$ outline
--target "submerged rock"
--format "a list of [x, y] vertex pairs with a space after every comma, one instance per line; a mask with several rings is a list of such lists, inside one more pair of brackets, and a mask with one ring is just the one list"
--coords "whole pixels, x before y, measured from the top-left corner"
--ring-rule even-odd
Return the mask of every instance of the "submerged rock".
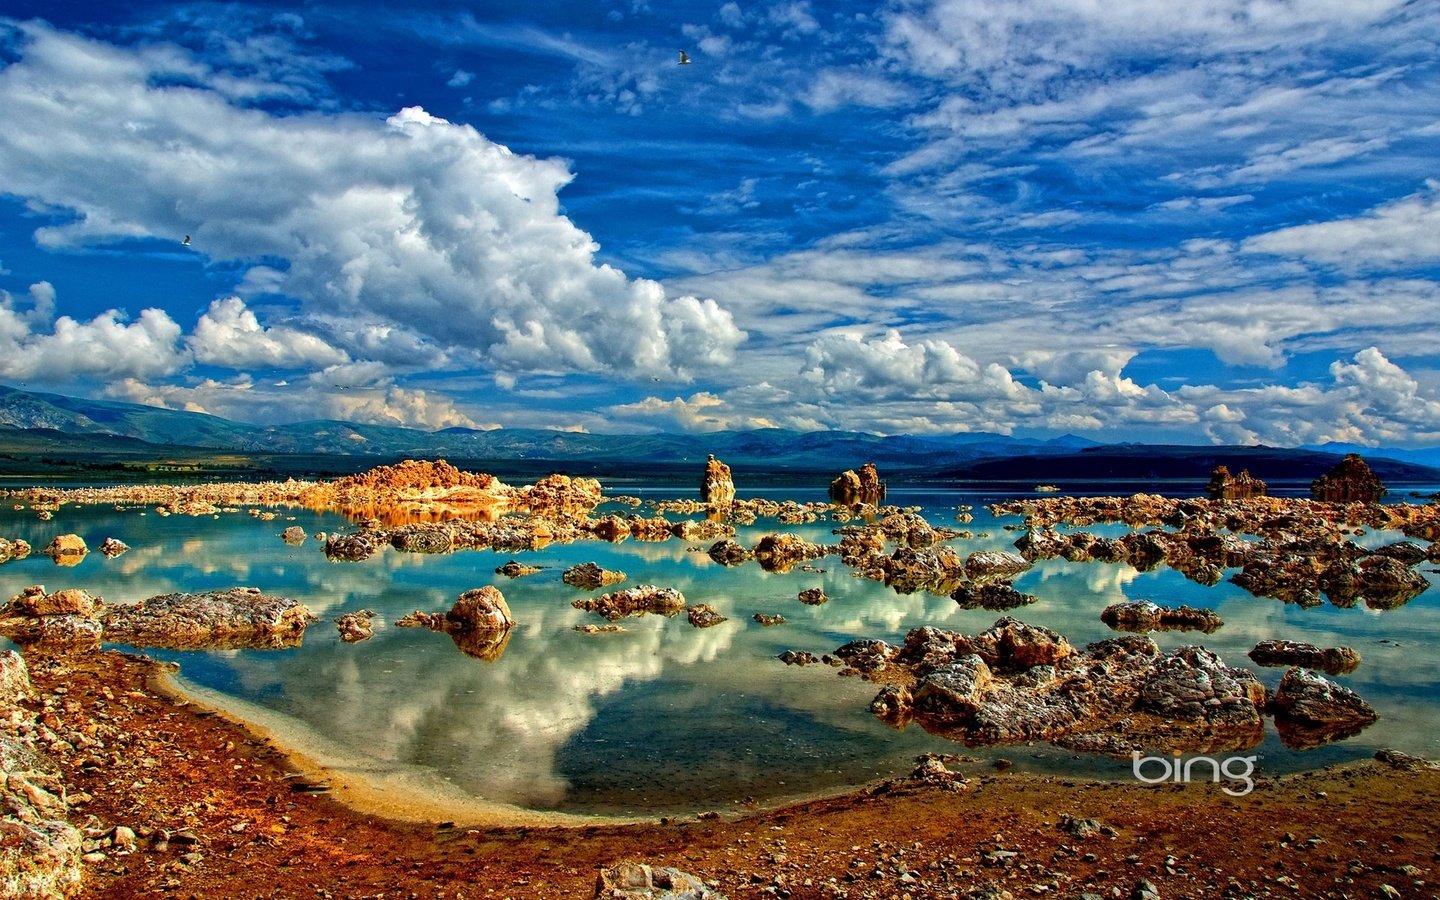
[[98, 548], [99, 552], [103, 554], [106, 558], [113, 558], [126, 552], [131, 548], [121, 540], [111, 537], [106, 537]]
[[716, 562], [726, 566], [732, 566], [740, 564], [750, 559], [751, 555], [749, 551], [733, 539], [726, 538], [718, 541], [708, 548], [707, 555]]
[[829, 598], [821, 587], [816, 587], [800, 591], [798, 595], [798, 600], [807, 605], [821, 605], [829, 601]]
[[974, 580], [990, 577], [1008, 577], [1019, 574], [1031, 568], [1031, 562], [1020, 555], [1004, 551], [978, 551], [973, 553], [966, 559], [964, 567], [967, 575]]
[[281, 536], [283, 541], [287, 544], [293, 546], [303, 545], [308, 539], [308, 535], [302, 526], [289, 526], [283, 531]]
[[324, 551], [327, 557], [333, 560], [356, 561], [367, 559], [379, 549], [380, 544], [371, 533], [364, 532], [330, 536], [324, 545]]
[[1149, 601], [1112, 603], [1101, 612], [1101, 620], [1112, 629], [1130, 632], [1181, 630], [1194, 630], [1209, 634], [1222, 627], [1223, 622], [1219, 615], [1212, 610], [1182, 606], [1175, 608], [1162, 607]]
[[861, 572], [865, 577], [882, 581], [898, 593], [908, 594], [920, 591], [947, 596], [956, 590], [966, 579], [964, 566], [958, 553], [951, 547], [942, 545], [918, 550], [907, 546], [898, 547], [889, 555], [872, 558]]
[[784, 624], [786, 620], [783, 615], [777, 614], [766, 614], [757, 612], [751, 617], [754, 621], [766, 627]]
[[442, 614], [416, 611], [401, 618], [394, 623], [399, 627], [422, 627], [447, 633], [457, 648], [467, 655], [486, 661], [493, 661], [501, 656], [509, 641], [514, 622], [508, 605], [499, 589], [487, 585], [461, 594], [448, 612]]
[[572, 607], [597, 613], [612, 621], [627, 617], [653, 613], [669, 617], [675, 615], [685, 608], [685, 599], [679, 590], [649, 585], [641, 585], [631, 589], [604, 594], [598, 597], [578, 599], [572, 602]]
[[1003, 611], [1031, 604], [1038, 600], [1036, 596], [1021, 592], [1014, 588], [1008, 580], [977, 585], [968, 583], [956, 589], [950, 596], [963, 609], [984, 609], [992, 611]]

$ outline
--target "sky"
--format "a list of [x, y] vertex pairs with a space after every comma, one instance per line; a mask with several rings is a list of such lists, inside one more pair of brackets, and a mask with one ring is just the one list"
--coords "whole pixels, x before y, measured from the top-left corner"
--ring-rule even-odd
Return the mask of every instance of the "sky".
[[887, 2], [647, 2], [173, 3], [8, 1], [0, 11], [0, 383], [36, 390], [194, 410], [259, 424], [333, 418], [431, 429], [533, 427], [620, 433], [766, 428], [1203, 443], [1440, 446], [1440, 5], [1431, 0], [891, 0]]

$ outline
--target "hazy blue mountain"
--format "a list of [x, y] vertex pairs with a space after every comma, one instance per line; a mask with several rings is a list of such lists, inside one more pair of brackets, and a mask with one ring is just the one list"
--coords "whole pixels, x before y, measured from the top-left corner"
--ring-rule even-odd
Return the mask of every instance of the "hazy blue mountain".
[[[193, 448], [214, 453], [354, 459], [357, 466], [365, 461], [406, 457], [443, 457], [455, 461], [523, 461], [541, 468], [544, 462], [610, 469], [698, 465], [712, 452], [740, 471], [833, 473], [874, 461], [884, 474], [939, 474], [954, 478], [1045, 480], [1072, 478], [1207, 478], [1215, 465], [1224, 464], [1268, 480], [1314, 478], [1352, 448], [1342, 445], [1295, 450], [1254, 447], [1103, 445], [1070, 434], [1047, 440], [982, 433], [880, 436], [858, 432], [767, 429], [705, 433], [593, 434], [537, 429], [494, 429], [449, 428], [433, 431], [321, 419], [275, 426], [248, 425], [207, 414], [169, 410], [122, 402], [83, 399], [0, 386], [0, 452], [27, 456], [106, 453], [163, 458], [176, 448]], [[1440, 463], [1440, 450], [1395, 452], [1358, 448], [1382, 478], [1416, 480], [1440, 475], [1416, 464]]]
[[1382, 448], [1365, 447], [1360, 445], [1336, 442], [1330, 442], [1324, 444], [1307, 446], [1300, 449], [1336, 454], [1358, 453], [1369, 461], [1375, 458], [1386, 458], [1440, 468], [1440, 448], [1416, 449]]

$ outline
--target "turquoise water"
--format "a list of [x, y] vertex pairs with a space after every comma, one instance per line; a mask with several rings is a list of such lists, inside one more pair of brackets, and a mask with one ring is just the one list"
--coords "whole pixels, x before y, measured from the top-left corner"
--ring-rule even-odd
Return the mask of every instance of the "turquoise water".
[[[86, 588], [114, 604], [163, 593], [249, 585], [301, 601], [319, 616], [300, 647], [279, 651], [149, 652], [180, 663], [184, 679], [281, 713], [299, 726], [363, 754], [379, 768], [421, 766], [478, 798], [533, 808], [591, 813], [652, 814], [763, 803], [909, 772], [916, 754], [932, 751], [1010, 758], [1020, 768], [1129, 779], [1130, 761], [1072, 754], [1040, 744], [970, 751], [914, 727], [897, 732], [867, 712], [877, 687], [824, 666], [788, 667], [774, 658], [788, 648], [824, 653], [856, 637], [900, 641], [908, 630], [925, 624], [973, 634], [990, 626], [1000, 613], [961, 609], [945, 596], [903, 594], [853, 575], [835, 556], [815, 562], [824, 572], [766, 573], [753, 563], [726, 569], [707, 558], [708, 542], [585, 542], [523, 553], [463, 552], [436, 557], [386, 550], [363, 562], [329, 562], [317, 541], [291, 548], [278, 536], [287, 525], [300, 524], [311, 534], [351, 527], [339, 516], [293, 509], [266, 523], [242, 513], [196, 518], [67, 505], [48, 523], [28, 511], [0, 510], [0, 536], [26, 539], [39, 550], [56, 534], [76, 531], [93, 547], [111, 535], [134, 548], [111, 561], [93, 552], [75, 567], [60, 568], [41, 555], [0, 565], [0, 589], [7, 597], [32, 584]], [[1380, 746], [1440, 757], [1440, 591], [1429, 591], [1397, 610], [1302, 608], [1252, 596], [1227, 581], [1205, 588], [1164, 567], [1143, 574], [1125, 565], [1049, 560], [1016, 578], [1015, 587], [1040, 599], [1010, 614], [1060, 631], [1078, 645], [1114, 635], [1098, 618], [1109, 602], [1141, 599], [1214, 608], [1227, 624], [1214, 634], [1159, 633], [1163, 648], [1199, 642], [1274, 687], [1283, 670], [1254, 667], [1244, 654], [1261, 639], [1282, 638], [1355, 647], [1365, 659], [1357, 671], [1340, 679], [1376, 707], [1382, 718], [1359, 736], [1309, 752], [1287, 751], [1270, 730], [1259, 753], [1258, 771], [1274, 773], [1369, 756]], [[691, 604], [710, 603], [731, 620], [710, 629], [694, 629], [683, 616], [625, 619], [625, 633], [585, 635], [572, 626], [604, 621], [569, 604], [588, 593], [561, 583], [564, 568], [587, 560], [628, 574], [626, 585], [648, 583], [679, 588]], [[460, 654], [446, 635], [389, 625], [406, 612], [447, 610], [461, 591], [489, 583], [502, 590], [518, 623], [501, 657], [489, 663]], [[1018, 534], [987, 514], [985, 504], [1026, 494], [939, 487], [895, 489], [888, 502], [921, 508], [931, 523], [972, 530], [974, 537], [953, 542], [959, 553], [1010, 548]], [[330, 619], [362, 607], [378, 612], [373, 640], [343, 644]], [[769, 532], [794, 531], [813, 541], [833, 543], [832, 522], [793, 527], [762, 519], [737, 536], [747, 547]], [[695, 496], [684, 487], [607, 484], [608, 489], [649, 499]], [[511, 580], [493, 571], [511, 557], [544, 568], [540, 574]], [[745, 491], [741, 495], [821, 501], [821, 490]], [[818, 585], [832, 599], [821, 607], [800, 604], [796, 593]], [[766, 629], [750, 619], [755, 612], [783, 613], [788, 623]], [[974, 506], [974, 522], [960, 525], [953, 519], [959, 504]], [[1402, 536], [1379, 532], [1363, 539], [1374, 546]]]

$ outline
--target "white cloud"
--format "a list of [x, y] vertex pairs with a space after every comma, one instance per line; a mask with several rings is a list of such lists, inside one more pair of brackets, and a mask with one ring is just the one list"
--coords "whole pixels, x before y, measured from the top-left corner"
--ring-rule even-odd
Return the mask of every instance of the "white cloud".
[[1350, 269], [1366, 269], [1431, 265], [1440, 262], [1440, 181], [1427, 181], [1426, 190], [1382, 205], [1359, 217], [1288, 227], [1247, 239], [1242, 245], [1243, 251], [1297, 257]]
[[[268, 265], [262, 283], [300, 299], [304, 314], [388, 324], [456, 353], [474, 353], [495, 368], [529, 371], [587, 371], [632, 378], [658, 374], [684, 379], [700, 367], [726, 364], [745, 336], [714, 301], [668, 299], [662, 286], [595, 263], [596, 242], [560, 213], [557, 193], [572, 177], [564, 162], [517, 155], [474, 131], [410, 107], [381, 122], [359, 115], [298, 114], [281, 117], [231, 103], [241, 86], [214, 87], [208, 72], [177, 48], [156, 45], [123, 50], [29, 23], [21, 26], [20, 59], [0, 71], [0, 118], [27, 126], [0, 131], [0, 189], [49, 209], [73, 211], [74, 220], [41, 228], [36, 239], [53, 250], [134, 238], [191, 234], [193, 251], [228, 262], [278, 258], [288, 263], [283, 279]], [[157, 86], [182, 75], [180, 85]]]
[[263, 328], [256, 316], [238, 296], [214, 301], [198, 321], [192, 334], [186, 342], [198, 362], [238, 369], [257, 367], [288, 368], [307, 368], [349, 362], [348, 356], [312, 334], [281, 326]]
[[633, 403], [615, 405], [608, 408], [606, 413], [622, 420], [641, 422], [647, 426], [668, 430], [678, 429], [687, 432], [704, 432], [737, 429], [767, 428], [776, 427], [776, 423], [763, 417], [758, 417], [735, 411], [725, 400], [709, 392], [698, 392], [687, 398], [677, 396], [669, 400], [651, 396]]
[[170, 375], [188, 364], [189, 358], [179, 345], [181, 329], [162, 309], [145, 309], [134, 322], [121, 310], [109, 309], [84, 322], [63, 315], [50, 323], [47, 319], [54, 306], [54, 289], [45, 281], [31, 287], [32, 309], [18, 312], [10, 295], [0, 296], [0, 376], [16, 380], [69, 384], [86, 377], [104, 380], [129, 377], [154, 378]]

